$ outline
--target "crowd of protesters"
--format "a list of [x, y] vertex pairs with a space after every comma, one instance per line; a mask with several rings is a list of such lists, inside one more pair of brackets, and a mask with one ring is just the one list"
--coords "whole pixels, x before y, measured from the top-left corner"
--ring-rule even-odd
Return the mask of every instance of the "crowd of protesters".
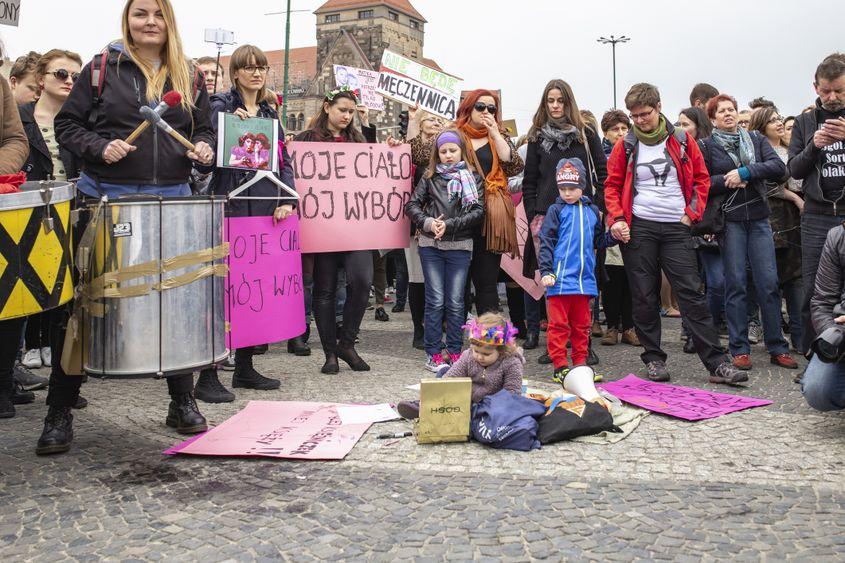
[[[528, 134], [515, 142], [503, 130], [501, 102], [495, 90], [475, 90], [464, 96], [453, 124], [413, 107], [405, 138], [387, 137], [389, 145], [410, 144], [415, 171], [413, 196], [405, 210], [411, 221], [408, 250], [329, 252], [302, 256], [308, 330], [287, 343], [287, 352], [308, 357], [312, 314], [325, 358], [321, 373], [338, 374], [341, 361], [357, 372], [371, 369], [355, 348], [367, 309], [380, 321], [389, 322], [387, 286], [395, 286], [394, 314], [410, 308], [414, 328], [411, 346], [425, 351], [424, 368], [436, 373], [461, 358], [463, 327], [469, 316], [503, 311], [498, 284], [507, 285], [507, 309], [523, 349], [547, 348], [539, 358], [560, 380], [567, 369], [567, 343], [572, 346], [572, 365], [600, 363], [590, 335], [602, 346], [628, 345], [642, 348], [643, 374], [653, 381], [670, 381], [662, 339], [662, 316], [681, 316], [685, 352], [698, 354], [713, 383], [737, 384], [748, 380], [752, 346], [762, 340], [772, 363], [791, 370], [800, 367], [792, 355], [811, 355], [819, 327], [810, 306], [828, 232], [842, 227], [845, 211], [845, 54], [829, 55], [815, 72], [816, 103], [796, 116], [784, 117], [773, 103], [760, 97], [744, 108], [727, 92], [699, 83], [676, 120], [664, 113], [658, 87], [644, 83], [632, 85], [625, 98], [626, 112], [614, 108], [598, 118], [579, 107], [572, 86], [560, 78], [545, 84]], [[3, 88], [0, 173], [25, 172], [29, 180], [75, 180], [80, 198], [144, 193], [167, 197], [203, 193], [226, 195], [255, 173], [213, 167], [217, 114], [280, 119], [280, 98], [267, 88], [268, 60], [261, 48], [244, 44], [232, 54], [228, 70], [208, 56], [192, 61], [184, 55], [169, 0], [127, 0], [122, 17], [123, 37], [88, 64], [76, 53], [60, 49], [18, 57]], [[0, 360], [0, 417], [14, 416], [14, 405], [33, 401], [32, 391], [49, 386], [48, 413], [37, 450], [40, 454], [66, 452], [73, 437], [71, 409], [87, 404], [79, 393], [83, 378], [65, 375], [59, 362], [69, 311], [64, 307], [27, 318], [0, 322], [4, 345]], [[277, 390], [280, 381], [259, 374], [252, 362], [266, 347], [238, 348], [226, 364], [202, 370], [195, 385], [191, 374], [168, 378], [170, 401], [166, 423], [186, 434], [208, 428], [195, 400], [227, 403], [236, 397], [220, 382], [218, 369], [233, 369], [232, 388]], [[328, 91], [318, 112], [295, 141], [375, 143], [378, 133], [353, 91], [342, 87]], [[158, 101], [170, 89], [181, 93], [181, 104], [168, 115], [168, 123], [196, 145], [187, 155], [165, 138], [142, 137], [135, 145], [122, 142], [136, 125], [138, 106]], [[501, 270], [502, 255], [520, 255], [514, 207], [523, 204], [529, 232], [521, 256], [526, 279], [540, 273], [551, 297], [536, 300]], [[277, 222], [296, 212], [294, 200], [233, 201], [226, 212], [236, 216], [272, 216]], [[845, 408], [845, 392], [829, 383], [831, 370], [808, 370], [803, 379], [827, 408]], [[284, 142], [277, 177], [293, 188], [295, 180]], [[253, 189], [253, 194], [278, 196], [276, 185], [264, 178]], [[574, 233], [591, 244], [570, 252], [562, 233]], [[155, 167], [145, 157], [149, 143], [159, 143]], [[216, 91], [225, 72], [234, 84], [228, 91]], [[97, 92], [95, 73], [106, 73], [106, 87]], [[50, 367], [49, 382], [28, 369]]]

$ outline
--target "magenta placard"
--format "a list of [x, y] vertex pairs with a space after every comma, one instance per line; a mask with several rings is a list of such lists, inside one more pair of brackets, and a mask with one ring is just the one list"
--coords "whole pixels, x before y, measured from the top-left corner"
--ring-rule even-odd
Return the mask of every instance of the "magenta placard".
[[294, 171], [296, 188], [301, 198], [299, 206], [302, 253], [408, 248], [410, 240], [410, 223], [404, 212], [404, 205], [411, 199], [413, 170], [409, 145], [405, 144], [392, 148], [382, 144], [356, 143], [325, 143], [293, 142], [287, 145]]
[[294, 215], [274, 226], [271, 217], [227, 217], [227, 239], [230, 245], [229, 262], [229, 273], [226, 286], [226, 310], [229, 329], [227, 333], [227, 345], [232, 349], [282, 341], [302, 334], [305, 329], [305, 314], [298, 218]]
[[772, 404], [770, 400], [707, 391], [700, 389], [646, 381], [631, 374], [620, 380], [596, 385], [625, 402], [655, 412], [691, 421], [703, 420], [750, 408]]
[[337, 413], [336, 407], [345, 405], [332, 403], [266, 401], [250, 401], [245, 408], [218, 426], [198, 437], [192, 438], [163, 452], [168, 455], [181, 454], [213, 456], [248, 456], [316, 460], [339, 460], [344, 458], [370, 427], [370, 423], [344, 425]]

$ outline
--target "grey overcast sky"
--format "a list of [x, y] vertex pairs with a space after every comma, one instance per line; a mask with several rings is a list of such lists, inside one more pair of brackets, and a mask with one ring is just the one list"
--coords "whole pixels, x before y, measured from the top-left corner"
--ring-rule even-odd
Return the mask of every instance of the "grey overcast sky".
[[[845, 49], [842, 39], [843, 0], [712, 0], [696, 3], [677, 0], [565, 0], [551, 1], [461, 0], [410, 0], [427, 20], [424, 55], [437, 61], [446, 71], [463, 77], [466, 88], [502, 88], [504, 118], [517, 118], [520, 131], [524, 133], [538, 104], [545, 82], [557, 76], [571, 83], [580, 107], [600, 115], [612, 105], [611, 48], [595, 41], [601, 35], [629, 35], [633, 41], [617, 47], [618, 105], [631, 83], [650, 81], [660, 88], [666, 113], [673, 119], [688, 102], [689, 91], [696, 82], [705, 81], [736, 97], [742, 106], [761, 94], [774, 101], [784, 115], [795, 113], [813, 101], [812, 77], [815, 67], [826, 54]], [[0, 26], [0, 36], [12, 58], [29, 50], [43, 51], [55, 47], [76, 50], [86, 60], [119, 35], [122, 0], [21, 0], [20, 28]], [[189, 56], [215, 54], [215, 46], [203, 43], [203, 28], [222, 28], [234, 31], [238, 43], [252, 43], [268, 51], [284, 47], [284, 15], [265, 16], [265, 13], [284, 10], [285, 0], [173, 0], [182, 37]], [[292, 14], [291, 47], [315, 45], [316, 18], [311, 12], [323, 3], [319, 0], [291, 0], [291, 10], [309, 10]]]

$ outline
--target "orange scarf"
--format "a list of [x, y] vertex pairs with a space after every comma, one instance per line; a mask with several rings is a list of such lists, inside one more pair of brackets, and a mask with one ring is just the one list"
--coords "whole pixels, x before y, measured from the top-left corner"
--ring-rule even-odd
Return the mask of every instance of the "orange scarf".
[[[487, 250], [516, 257], [520, 256], [515, 224], [515, 211], [513, 203], [508, 191], [507, 179], [501, 166], [495, 144], [489, 133], [485, 130], [478, 130], [467, 123], [460, 128], [464, 135], [471, 139], [478, 139], [487, 137], [491, 151], [493, 163], [490, 171], [485, 178], [485, 215], [482, 233], [486, 240]], [[480, 169], [477, 158], [473, 149], [472, 156], [475, 166]], [[473, 148], [470, 142], [469, 147]]]

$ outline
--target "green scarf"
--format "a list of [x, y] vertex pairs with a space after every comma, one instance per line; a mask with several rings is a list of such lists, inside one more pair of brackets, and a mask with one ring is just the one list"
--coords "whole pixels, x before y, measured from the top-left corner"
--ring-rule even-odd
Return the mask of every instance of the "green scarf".
[[665, 116], [662, 113], [659, 118], [659, 125], [655, 130], [649, 133], [642, 132], [635, 124], [633, 127], [633, 132], [641, 143], [651, 146], [656, 145], [663, 142], [669, 135]]

